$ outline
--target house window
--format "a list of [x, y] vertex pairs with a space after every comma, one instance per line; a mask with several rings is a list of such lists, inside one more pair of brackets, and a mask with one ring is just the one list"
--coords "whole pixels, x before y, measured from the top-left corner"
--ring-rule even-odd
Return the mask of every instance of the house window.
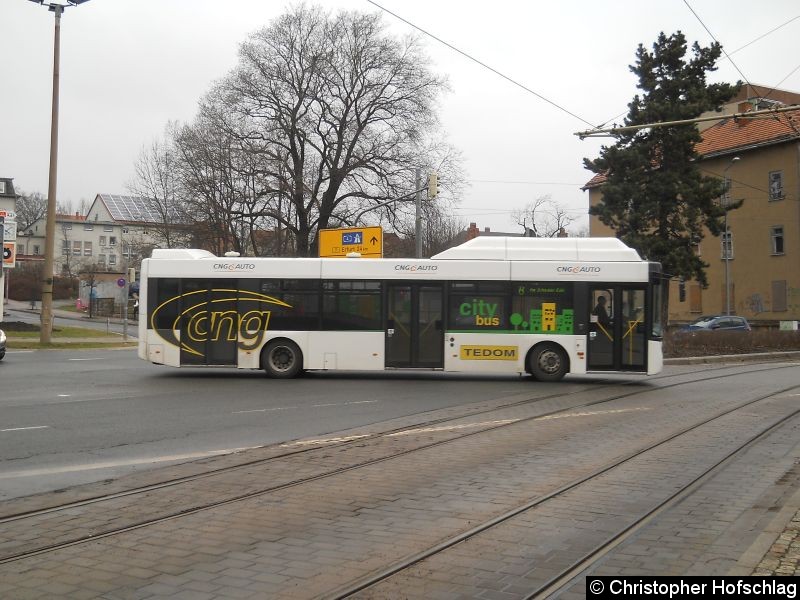
[[87, 223], [85, 223], [84, 226], [84, 230], [87, 231], [92, 231], [93, 229], [93, 224]]
[[70, 245], [69, 240], [62, 240], [62, 255], [65, 256], [69, 255], [70, 251]]
[[772, 201], [780, 200], [784, 198], [783, 180], [783, 171], [773, 171], [769, 173], [769, 200]]
[[24, 254], [24, 247], [21, 245], [17, 245], [16, 249], [16, 253], [18, 256]]
[[108, 261], [110, 266], [111, 265], [115, 265], [116, 263], [116, 258], [117, 260], [116, 254], [109, 254]]
[[72, 252], [73, 256], [81, 256], [82, 250], [82, 242], [80, 241], [74, 241], [72, 245]]
[[126, 259], [130, 260], [133, 256], [133, 252], [130, 244], [124, 243], [123, 244], [123, 257]]
[[783, 227], [782, 226], [778, 227], [771, 227], [771, 246], [773, 255], [780, 255], [784, 254], [784, 236]]
[[62, 225], [62, 229], [65, 230], [71, 230], [72, 228], [72, 224], [70, 223], [66, 223]]
[[33, 254], [35, 255], [39, 255], [40, 253], [40, 246], [38, 245], [34, 245], [33, 248]]
[[113, 225], [109, 225], [107, 224], [103, 226], [103, 231], [108, 232], [112, 232], [113, 230]]
[[117, 240], [116, 236], [109, 236], [109, 245], [112, 246], [116, 246]]
[[732, 179], [726, 176], [724, 179], [724, 190], [723, 194], [721, 198], [723, 208], [724, 207], [728, 207], [730, 203], [731, 196], [730, 192], [732, 185]]
[[102, 247], [106, 246], [106, 236], [99, 236], [99, 245]]
[[98, 262], [100, 265], [104, 265], [106, 261], [106, 255], [104, 254], [99, 254], [98, 257]]
[[6, 182], [4, 181], [0, 181], [0, 194], [5, 194], [6, 192]]
[[90, 241], [85, 241], [84, 244], [84, 256], [92, 256], [92, 242]]
[[129, 228], [127, 227], [123, 227], [122, 229], [122, 233], [125, 234], [129, 233]]
[[734, 258], [734, 254], [733, 241], [732, 231], [726, 231], [721, 234], [721, 256], [722, 260], [729, 260]]

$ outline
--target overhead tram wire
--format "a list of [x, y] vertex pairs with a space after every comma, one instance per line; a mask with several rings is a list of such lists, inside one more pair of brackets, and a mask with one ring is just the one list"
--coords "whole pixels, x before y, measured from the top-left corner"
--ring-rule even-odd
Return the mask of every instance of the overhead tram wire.
[[732, 55], [746, 48], [754, 43], [775, 32], [785, 26], [798, 19], [800, 19], [800, 15], [798, 15], [765, 33], [733, 51], [730, 54]]
[[749, 86], [753, 87], [751, 83], [730, 56], [725, 50], [723, 45], [721, 44], [688, 2], [688, 0], [683, 0], [684, 3], [689, 9], [702, 26], [715, 42], [720, 45], [721, 50], [737, 71]]
[[[744, 48], [768, 35], [799, 18], [800, 15], [798, 15], [766, 33], [762, 35], [734, 51], [729, 54], [725, 50], [723, 45], [719, 44], [726, 57], [749, 86], [754, 89], [754, 87], [731, 57], [730, 55]], [[720, 43], [717, 39], [694, 10], [687, 0], [683, 0], [686, 5], [707, 32], [715, 42]], [[768, 99], [773, 92], [800, 67], [800, 65], [783, 79], [764, 95], [764, 99]], [[787, 117], [787, 121], [794, 130], [795, 128], [794, 124]]]
[[[775, 32], [796, 20], [800, 19], [800, 15], [798, 15], [757, 37], [729, 53], [731, 55], [735, 54]], [[627, 110], [605, 121], [596, 127], [598, 129], [603, 127], [610, 122], [614, 122], [619, 118], [628, 114]], [[775, 88], [780, 85], [800, 68], [800, 64], [798, 66], [777, 84], [775, 86], [770, 92], [775, 91]], [[724, 58], [731, 60], [727, 54]]]
[[373, 0], [366, 0], [372, 5], [403, 22], [427, 36], [483, 67], [513, 84], [532, 94], [556, 108], [575, 118], [591, 127], [596, 128], [597, 126], [560, 105], [515, 80], [454, 46], [411, 22], [397, 14], [380, 5]]
[[468, 181], [471, 183], [480, 183], [501, 184], [524, 185], [543, 185], [574, 186], [579, 186], [583, 185], [582, 183], [564, 182], [554, 182], [532, 181], [516, 180], [518, 181], [506, 180], [485, 180], [473, 179]]

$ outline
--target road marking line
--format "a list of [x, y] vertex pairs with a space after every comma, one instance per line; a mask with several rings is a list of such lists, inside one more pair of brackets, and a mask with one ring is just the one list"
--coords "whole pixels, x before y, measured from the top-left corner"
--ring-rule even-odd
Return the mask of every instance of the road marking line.
[[534, 420], [551, 420], [564, 418], [592, 416], [608, 414], [615, 414], [638, 411], [643, 411], [652, 410], [651, 408], [645, 407], [638, 407], [640, 408], [621, 409], [601, 411], [597, 411], [565, 414], [561, 415], [552, 415], [540, 417]]
[[225, 449], [157, 457], [117, 461], [109, 461], [94, 463], [70, 465], [59, 467], [32, 469], [0, 473], [0, 480], [21, 477], [41, 476], [119, 467], [153, 464], [173, 461], [197, 459], [240, 452], [260, 448], [261, 446]]
[[312, 405], [312, 407], [322, 407], [339, 406], [343, 406], [378, 402], [378, 400], [366, 400], [362, 401], [355, 401], [340, 403], [334, 403], [320, 404]]
[[417, 434], [420, 433], [431, 433], [464, 429], [478, 427], [487, 427], [514, 423], [520, 421], [520, 419], [508, 419], [506, 420], [500, 420], [456, 425], [415, 429], [407, 430], [388, 434], [384, 437], [393, 437]]
[[282, 444], [280, 447], [286, 448], [291, 447], [311, 445], [322, 445], [355, 440], [363, 438], [370, 437], [370, 434], [365, 434], [363, 435], [357, 435], [342, 437], [319, 439], [305, 440]]
[[[277, 411], [302, 408], [299, 406], [290, 406], [288, 407], [278, 407], [246, 410], [234, 411], [230, 414], [242, 414]], [[366, 400], [362, 401], [355, 401], [340, 403], [330, 403], [313, 405], [310, 407], [320, 407], [343, 406], [378, 402], [378, 400]]]
[[56, 396], [61, 397], [71, 397], [71, 394], [59, 394]]
[[288, 407], [279, 407], [260, 409], [246, 410], [238, 411], [234, 411], [230, 414], [241, 414], [263, 412], [278, 411], [294, 409], [300, 408], [296, 406], [290, 406]]
[[49, 428], [49, 426], [31, 426], [31, 427], [9, 428], [0, 430], [0, 432], [7, 432], [18, 431], [33, 430], [40, 429]]
[[101, 360], [105, 360], [108, 358], [104, 357], [97, 357], [95, 358], [70, 358], [66, 360], [71, 361], [90, 361]]

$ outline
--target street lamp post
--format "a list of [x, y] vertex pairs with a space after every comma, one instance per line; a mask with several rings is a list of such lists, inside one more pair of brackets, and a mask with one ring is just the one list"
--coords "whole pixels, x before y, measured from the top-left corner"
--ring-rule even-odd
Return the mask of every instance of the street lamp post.
[[59, 111], [60, 42], [60, 26], [61, 16], [66, 6], [75, 6], [89, 0], [67, 0], [65, 5], [55, 2], [44, 3], [44, 0], [30, 0], [46, 7], [55, 15], [52, 102], [50, 156], [47, 213], [46, 218], [45, 245], [45, 256], [43, 273], [40, 324], [40, 342], [44, 344], [51, 342], [52, 326], [53, 275], [55, 243], [55, 223], [57, 180], [58, 119]]
[[731, 297], [730, 288], [730, 251], [732, 247], [732, 242], [728, 225], [728, 216], [729, 194], [732, 185], [728, 185], [726, 177], [727, 172], [734, 164], [740, 160], [740, 157], [734, 156], [730, 161], [723, 171], [723, 179], [726, 184], [725, 196], [723, 197], [724, 215], [724, 232], [725, 238], [723, 246], [724, 250], [725, 301], [725, 315], [731, 315], [730, 299]]

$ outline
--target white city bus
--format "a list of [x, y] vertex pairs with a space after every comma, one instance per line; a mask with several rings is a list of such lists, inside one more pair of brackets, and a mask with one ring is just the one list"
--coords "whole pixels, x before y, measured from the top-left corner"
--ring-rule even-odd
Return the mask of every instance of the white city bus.
[[220, 366], [265, 370], [268, 376], [286, 378], [305, 370], [380, 370], [416, 368], [453, 372], [530, 373], [538, 380], [557, 381], [568, 373], [618, 372], [655, 374], [662, 369], [662, 304], [666, 289], [659, 264], [642, 260], [636, 252], [615, 238], [518, 238], [481, 236], [428, 259], [308, 258], [217, 257], [207, 251], [183, 249], [157, 250], [142, 263], [140, 288], [139, 357], [150, 362], [173, 366]]

